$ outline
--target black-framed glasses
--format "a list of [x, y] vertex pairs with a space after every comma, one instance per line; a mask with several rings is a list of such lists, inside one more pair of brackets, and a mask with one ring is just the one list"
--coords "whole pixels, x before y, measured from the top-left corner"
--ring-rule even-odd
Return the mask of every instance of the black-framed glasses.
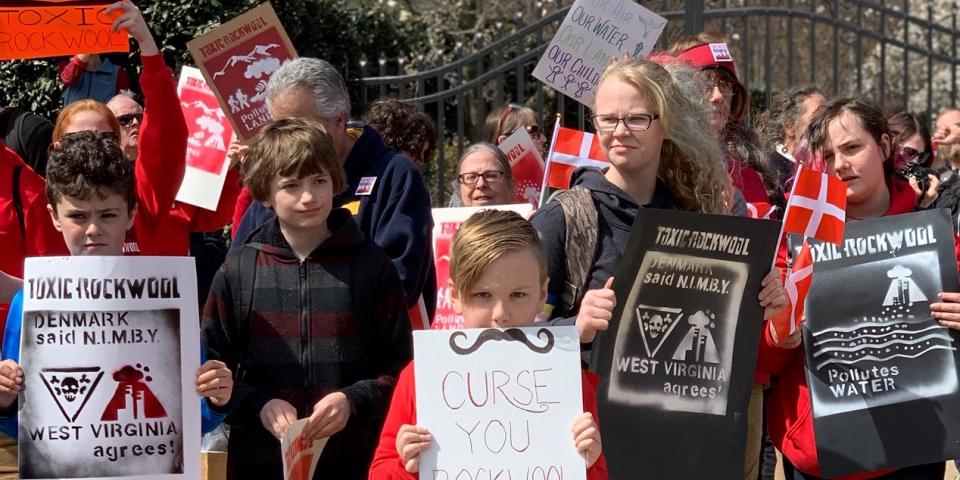
[[734, 93], [734, 82], [728, 78], [725, 74], [717, 70], [710, 70], [706, 72], [707, 74], [707, 78], [708, 94], [712, 93], [714, 88], [718, 89], [725, 97]]
[[911, 147], [906, 146], [902, 146], [901, 150], [908, 161], [915, 163], [924, 164], [930, 156], [930, 152], [921, 152]]
[[607, 133], [612, 132], [617, 129], [618, 124], [622, 122], [627, 130], [637, 132], [648, 130], [653, 121], [660, 118], [659, 114], [630, 114], [624, 117], [618, 117], [614, 115], [594, 115], [592, 119], [595, 130], [600, 133]]
[[532, 138], [535, 138], [546, 135], [545, 134], [539, 125], [533, 125], [525, 127], [525, 128], [528, 133]]
[[486, 183], [496, 183], [501, 181], [505, 175], [504, 171], [496, 170], [490, 170], [482, 172], [469, 172], [458, 175], [458, 182], [465, 185], [475, 185], [481, 176]]
[[143, 113], [132, 113], [121, 115], [116, 117], [121, 126], [125, 127], [130, 126], [135, 119], [138, 123], [142, 123]]
[[107, 140], [111, 141], [115, 143], [119, 141], [119, 136], [116, 132], [110, 131], [98, 131], [82, 130], [80, 131], [65, 133], [62, 135], [62, 139], [70, 138], [78, 135], [82, 133], [89, 133], [94, 135], [97, 139], [102, 140]]

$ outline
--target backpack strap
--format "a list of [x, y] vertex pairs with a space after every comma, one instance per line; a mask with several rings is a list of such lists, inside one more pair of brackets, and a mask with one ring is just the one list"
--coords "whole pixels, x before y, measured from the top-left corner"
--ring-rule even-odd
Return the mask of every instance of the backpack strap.
[[573, 188], [553, 197], [560, 203], [564, 216], [566, 234], [564, 248], [566, 278], [561, 296], [563, 312], [572, 313], [582, 299], [588, 287], [590, 270], [594, 263], [597, 252], [599, 213], [588, 189], [578, 185]]
[[227, 282], [230, 287], [234, 313], [236, 314], [232, 342], [237, 350], [237, 363], [235, 370], [237, 379], [242, 379], [244, 373], [244, 356], [249, 343], [249, 329], [252, 312], [252, 305], [256, 280], [257, 260], [258, 250], [249, 246], [243, 246], [238, 254], [228, 256], [226, 260], [226, 268]]
[[25, 217], [24, 209], [20, 189], [20, 178], [23, 167], [22, 165], [16, 165], [12, 173], [12, 198], [22, 237], [25, 241], [28, 240], [26, 236]]

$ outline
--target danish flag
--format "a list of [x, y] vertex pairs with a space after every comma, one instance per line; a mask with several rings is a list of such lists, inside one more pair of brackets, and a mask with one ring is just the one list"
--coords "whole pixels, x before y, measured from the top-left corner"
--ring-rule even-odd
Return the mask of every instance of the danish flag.
[[783, 227], [784, 232], [797, 234], [836, 244], [842, 243], [845, 225], [846, 189], [844, 182], [835, 177], [809, 169], [801, 165], [795, 178], [794, 186], [785, 211]]
[[805, 239], [802, 247], [793, 265], [784, 285], [789, 301], [789, 308], [784, 313], [789, 312], [789, 316], [782, 314], [773, 319], [774, 327], [778, 341], [782, 341], [797, 330], [803, 319], [805, 299], [813, 282], [813, 266], [812, 257], [809, 245]]
[[571, 176], [575, 169], [585, 166], [594, 166], [603, 168], [609, 165], [600, 147], [598, 139], [594, 134], [564, 127], [558, 127], [556, 137], [548, 157], [547, 186], [553, 189], [569, 189]]
[[746, 203], [747, 213], [750, 218], [759, 219], [764, 219], [768, 220], [771, 219], [773, 213], [777, 210], [777, 206], [764, 202], [749, 203]]

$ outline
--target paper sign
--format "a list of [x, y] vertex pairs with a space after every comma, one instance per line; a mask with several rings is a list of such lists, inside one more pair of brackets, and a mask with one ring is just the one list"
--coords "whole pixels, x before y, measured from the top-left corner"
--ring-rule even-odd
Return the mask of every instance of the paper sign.
[[22, 479], [84, 478], [97, 479], [132, 476], [142, 479], [199, 479], [200, 466], [200, 401], [194, 384], [200, 353], [195, 264], [191, 257], [75, 257], [28, 258], [25, 265], [23, 326], [19, 359], [24, 372], [24, 390], [20, 397], [19, 426], [19, 472]]
[[877, 469], [939, 462], [960, 456], [960, 392], [957, 332], [940, 325], [931, 315], [930, 304], [937, 301], [937, 293], [959, 291], [953, 230], [947, 211], [931, 210], [921, 212], [848, 223], [841, 246], [810, 240], [815, 276], [806, 302], [806, 321], [803, 325], [806, 376], [812, 404], [813, 424], [822, 475], [832, 478]]
[[531, 204], [516, 204], [485, 207], [436, 208], [432, 210], [433, 222], [433, 248], [437, 282], [437, 303], [434, 318], [430, 325], [432, 329], [437, 330], [458, 329], [462, 328], [463, 318], [454, 311], [449, 292], [450, 250], [452, 238], [462, 223], [475, 213], [487, 209], [509, 210], [516, 212], [525, 218], [529, 218], [534, 210]]
[[[632, 473], [642, 472], [650, 478], [743, 478], [746, 417], [764, 314], [758, 299], [762, 279], [769, 271], [778, 233], [778, 223], [737, 217], [640, 208], [634, 222], [631, 235], [613, 282], [617, 303], [608, 330], [593, 344], [593, 366], [602, 377], [597, 394], [606, 455], [611, 478], [632, 478]], [[657, 435], [636, 435], [639, 425]]]
[[199, 69], [186, 66], [182, 69], [178, 85], [178, 95], [189, 133], [186, 157], [186, 169], [183, 181], [177, 195], [176, 200], [201, 207], [214, 212], [217, 208], [229, 166], [227, 150], [234, 137], [232, 126], [219, 106], [215, 94], [209, 89]]
[[418, 425], [426, 428], [433, 437], [431, 448], [421, 454], [420, 480], [451, 480], [468, 478], [539, 479], [563, 478], [567, 480], [586, 479], [585, 462], [576, 449], [571, 431], [574, 421], [583, 411], [583, 391], [579, 339], [575, 326], [445, 331], [414, 331], [416, 407]]
[[128, 36], [125, 28], [118, 32], [111, 31], [113, 22], [120, 12], [104, 13], [105, 8], [112, 2], [104, 0], [93, 0], [70, 2], [67, 6], [56, 0], [27, 0], [10, 7], [0, 7], [0, 60], [10, 60], [73, 55], [83, 53], [128, 52], [129, 48]]
[[308, 420], [304, 418], [293, 423], [288, 429], [281, 439], [281, 448], [285, 480], [311, 480], [322, 452], [329, 438], [318, 439], [312, 442], [305, 441], [301, 435], [302, 431]]
[[187, 44], [191, 54], [217, 98], [221, 107], [231, 122], [238, 137], [244, 141], [252, 139], [263, 125], [271, 120], [264, 101], [270, 75], [287, 60], [298, 57], [269, 1], [229, 21], [203, 36], [194, 39]]
[[536, 209], [539, 203], [540, 191], [544, 174], [544, 163], [540, 152], [525, 128], [519, 128], [497, 147], [506, 154], [510, 163], [512, 173], [515, 183], [515, 190], [514, 203], [530, 203]]
[[612, 59], [621, 57], [625, 53], [633, 57], [645, 56], [650, 53], [667, 23], [666, 19], [630, 0], [576, 0], [535, 68], [533, 75], [547, 85], [588, 106], [592, 107], [600, 77]]

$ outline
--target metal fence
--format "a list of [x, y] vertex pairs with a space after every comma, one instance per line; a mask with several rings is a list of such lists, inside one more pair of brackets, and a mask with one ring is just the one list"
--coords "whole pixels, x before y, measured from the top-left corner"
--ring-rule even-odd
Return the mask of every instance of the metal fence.
[[[836, 96], [857, 95], [872, 99], [889, 111], [909, 110], [931, 119], [940, 108], [957, 105], [957, 5], [954, 1], [782, 0], [778, 1], [684, 0], [638, 1], [670, 20], [657, 46], [662, 47], [682, 35], [710, 31], [725, 35], [737, 62], [740, 79], [752, 92], [754, 111], [763, 110], [775, 93], [799, 84], [814, 84]], [[374, 77], [361, 70], [359, 78], [349, 79], [355, 114], [361, 114], [369, 103], [381, 98], [418, 100], [437, 123], [442, 145], [428, 176], [437, 204], [445, 203], [452, 164], [466, 145], [479, 139], [487, 112], [508, 102], [523, 103], [541, 114], [544, 124], [550, 128], [554, 115], [559, 114], [564, 124], [582, 129], [587, 127], [585, 108], [542, 84], [531, 75], [534, 67], [570, 7], [566, 5], [474, 51], [461, 53], [454, 62], [415, 73], [388, 75], [388, 71], [404, 71], [402, 60], [379, 60]]]

